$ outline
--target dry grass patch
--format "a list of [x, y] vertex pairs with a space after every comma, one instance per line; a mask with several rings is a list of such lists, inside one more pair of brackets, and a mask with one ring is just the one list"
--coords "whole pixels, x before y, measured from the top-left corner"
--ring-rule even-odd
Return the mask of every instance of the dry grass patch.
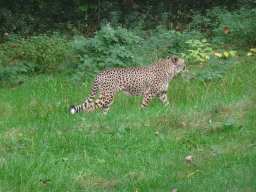
[[104, 191], [115, 190], [117, 185], [119, 182], [116, 178], [110, 179], [104, 178], [100, 176], [99, 176], [95, 173], [90, 172], [82, 173], [82, 171], [81, 171], [78, 176], [75, 177], [74, 181], [78, 183], [79, 183], [80, 187], [81, 185], [83, 189], [84, 187], [84, 190], [97, 189]]

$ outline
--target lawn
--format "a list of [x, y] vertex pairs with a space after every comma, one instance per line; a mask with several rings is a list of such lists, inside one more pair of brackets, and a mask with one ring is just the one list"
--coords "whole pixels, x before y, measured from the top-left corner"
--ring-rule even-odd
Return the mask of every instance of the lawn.
[[[240, 56], [234, 59], [235, 64], [231, 66], [223, 78], [215, 78], [209, 81], [188, 80], [180, 75], [176, 76], [170, 83], [168, 94], [170, 106], [166, 107], [155, 97], [146, 110], [139, 110], [143, 97], [131, 97], [118, 93], [107, 115], [102, 115], [100, 109], [89, 113], [71, 115], [68, 111], [69, 105], [80, 104], [85, 101], [90, 92], [92, 81], [74, 85], [65, 75], [40, 75], [30, 79], [21, 85], [13, 88], [0, 88], [0, 191], [171, 191], [176, 188], [180, 191], [256, 191], [256, 72], [255, 57]], [[187, 63], [188, 68], [196, 68], [191, 66]]]

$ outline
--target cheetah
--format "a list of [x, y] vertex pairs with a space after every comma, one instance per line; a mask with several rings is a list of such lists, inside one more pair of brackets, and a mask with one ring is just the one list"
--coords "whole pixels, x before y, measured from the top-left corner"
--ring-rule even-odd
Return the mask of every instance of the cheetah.
[[[176, 56], [172, 57], [168, 56], [167, 59], [161, 62], [155, 62], [148, 66], [143, 67], [117, 68], [112, 68], [101, 71], [95, 78], [90, 94], [87, 99], [83, 104], [76, 106], [71, 106], [68, 111], [72, 114], [74, 114], [81, 111], [82, 109], [88, 112], [95, 110], [95, 109], [103, 107], [103, 114], [107, 113], [110, 107], [113, 102], [115, 94], [121, 91], [128, 95], [137, 96], [141, 95], [144, 96], [143, 101], [141, 105], [141, 109], [147, 107], [149, 103], [153, 98], [155, 96], [167, 106], [169, 104], [166, 93], [168, 88], [168, 83], [174, 76], [180, 72], [185, 70], [186, 66], [183, 59]], [[99, 97], [96, 101], [92, 103], [96, 95], [97, 91], [99, 91]]]

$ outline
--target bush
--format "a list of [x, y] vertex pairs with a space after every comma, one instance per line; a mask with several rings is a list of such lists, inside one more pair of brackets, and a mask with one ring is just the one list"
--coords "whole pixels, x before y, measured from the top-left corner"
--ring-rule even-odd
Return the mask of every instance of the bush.
[[36, 63], [29, 61], [22, 60], [17, 64], [12, 66], [8, 66], [4, 67], [0, 65], [0, 81], [2, 86], [5, 81], [6, 84], [15, 85], [22, 84], [28, 77], [36, 73], [34, 72], [38, 69], [39, 65]]
[[42, 73], [50, 71], [61, 71], [61, 64], [65, 61], [71, 58], [70, 54], [66, 51], [71, 47], [67, 44], [67, 40], [65, 37], [61, 37], [57, 34], [54, 34], [51, 38], [45, 35], [33, 36], [27, 39], [22, 38], [16, 35], [8, 37], [9, 41], [5, 43], [0, 45], [0, 76], [1, 82], [5, 81], [10, 84], [15, 85], [21, 81], [23, 81], [27, 78], [32, 74], [36, 72], [40, 72]]
[[75, 36], [74, 41], [69, 44], [75, 49], [71, 52], [80, 56], [80, 63], [78, 64], [79, 74], [83, 74], [85, 70], [89, 76], [93, 76], [103, 70], [107, 68], [111, 68], [126, 67], [132, 66], [135, 59], [133, 51], [133, 46], [139, 43], [142, 39], [131, 32], [130, 32], [125, 29], [119, 27], [115, 29], [108, 25], [106, 26], [102, 26], [101, 30], [97, 32], [94, 38], [87, 39], [82, 36]]
[[[217, 7], [213, 9], [212, 14], [216, 15], [219, 21], [214, 23], [214, 29], [215, 35], [214, 42], [221, 42], [232, 43], [240, 47], [248, 47], [255, 46], [256, 44], [256, 32], [255, 34], [256, 28], [255, 22], [256, 20], [256, 9], [254, 9], [248, 10], [242, 7], [241, 9], [232, 13], [227, 11], [226, 9], [221, 9]], [[224, 27], [228, 27], [230, 31], [226, 34], [223, 31]]]
[[13, 38], [6, 43], [2, 45], [5, 55], [12, 61], [18, 60], [28, 60], [37, 63], [41, 66], [41, 71], [45, 72], [43, 71], [50, 69], [54, 70], [59, 67], [61, 63], [70, 57], [66, 50], [70, 48], [67, 44], [65, 37], [61, 37], [57, 34], [54, 34], [51, 38], [45, 35], [33, 36], [27, 39], [21, 38]]
[[189, 40], [185, 42], [189, 47], [191, 49], [187, 50], [190, 53], [181, 53], [182, 57], [190, 61], [190, 63], [194, 63], [192, 62], [199, 63], [197, 62], [201, 63], [207, 61], [210, 57], [210, 56], [214, 54], [213, 49], [211, 48], [209, 43], [205, 43], [208, 41], [205, 39], [202, 40], [202, 41], [196, 39], [190, 40]]
[[189, 34], [182, 33], [178, 31], [165, 29], [163, 26], [159, 25], [155, 31], [151, 31], [148, 35], [148, 36], [140, 47], [138, 47], [138, 52], [141, 52], [149, 56], [143, 58], [147, 60], [150, 59], [152, 60], [146, 63], [149, 63], [156, 60], [160, 57], [163, 57], [175, 55], [179, 56], [181, 55], [180, 53], [185, 51], [188, 47], [189, 46], [185, 43], [190, 39], [197, 38], [202, 35], [198, 32], [193, 32]]
[[[256, 45], [256, 27], [255, 23], [256, 17], [256, 9], [248, 9], [243, 7], [236, 11], [231, 12], [226, 9], [228, 8], [215, 7], [211, 10], [207, 10], [206, 15], [203, 15], [199, 12], [195, 12], [193, 17], [193, 21], [188, 25], [188, 30], [200, 30], [203, 32], [204, 36], [208, 37], [213, 38], [213, 42], [217, 43], [218, 45], [222, 45], [225, 43], [230, 43], [236, 46], [243, 47], [251, 47]], [[224, 29], [226, 26], [226, 33], [224, 33]]]
[[193, 69], [184, 73], [185, 77], [190, 80], [195, 79], [201, 81], [205, 81], [203, 82], [209, 81], [215, 78], [223, 78], [224, 76], [227, 72], [230, 67], [230, 66], [234, 64], [234, 62], [230, 60], [222, 60], [214, 58], [211, 57], [207, 62], [206, 64], [210, 65], [208, 67], [204, 67], [204, 69]]

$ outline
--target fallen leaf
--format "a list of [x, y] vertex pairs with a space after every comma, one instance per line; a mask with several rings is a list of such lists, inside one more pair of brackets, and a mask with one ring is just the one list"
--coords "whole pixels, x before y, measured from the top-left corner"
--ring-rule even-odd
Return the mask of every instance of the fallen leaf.
[[251, 56], [253, 54], [250, 52], [248, 52], [247, 56]]
[[154, 134], [156, 135], [159, 135], [159, 132], [157, 131], [156, 130]]
[[178, 189], [173, 189], [172, 192], [178, 192]]
[[229, 31], [229, 28], [227, 26], [223, 28], [223, 31], [226, 35]]
[[191, 161], [193, 160], [191, 159], [195, 156], [188, 156], [187, 155], [186, 160]]
[[188, 124], [186, 122], [182, 122], [182, 125], [185, 126]]
[[223, 55], [224, 53], [225, 57], [229, 57], [229, 52], [224, 52]]
[[215, 53], [215, 56], [220, 57], [223, 55], [219, 53]]

